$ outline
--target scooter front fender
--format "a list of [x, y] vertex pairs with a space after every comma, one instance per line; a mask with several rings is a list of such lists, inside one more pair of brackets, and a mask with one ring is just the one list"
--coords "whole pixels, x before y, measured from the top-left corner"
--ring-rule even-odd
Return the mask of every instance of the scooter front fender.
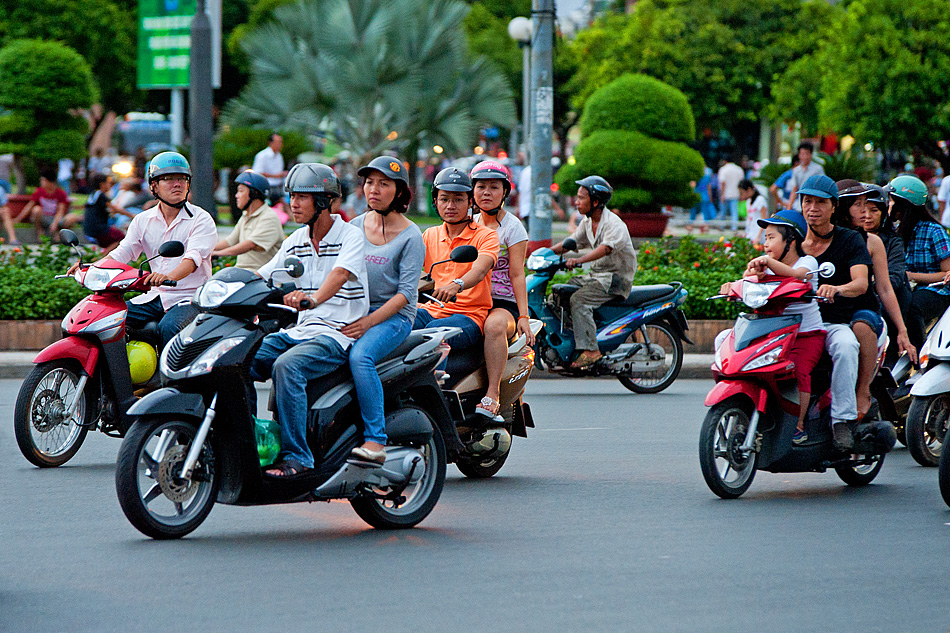
[[735, 395], [745, 395], [752, 401], [757, 410], [764, 414], [768, 399], [768, 392], [765, 388], [747, 381], [733, 380], [722, 380], [716, 384], [713, 388], [707, 395], [704, 402], [705, 406], [710, 407], [715, 405]]
[[918, 396], [922, 397], [936, 395], [942, 393], [950, 392], [950, 364], [946, 363], [941, 363], [928, 368], [917, 380], [913, 385], [910, 392], [912, 396]]
[[93, 376], [99, 358], [100, 348], [95, 342], [78, 336], [69, 336], [53, 343], [40, 351], [32, 362], [38, 364], [66, 358], [70, 358], [78, 361], [88, 375]]
[[184, 393], [174, 388], [163, 388], [146, 395], [132, 405], [128, 411], [128, 417], [134, 417], [156, 415], [178, 415], [198, 420], [203, 420], [206, 409], [202, 396], [196, 393]]

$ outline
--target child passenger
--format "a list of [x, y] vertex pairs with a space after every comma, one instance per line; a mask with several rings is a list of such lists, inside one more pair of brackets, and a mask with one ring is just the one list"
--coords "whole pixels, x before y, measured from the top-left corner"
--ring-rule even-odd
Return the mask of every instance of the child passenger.
[[[808, 229], [801, 212], [783, 209], [770, 218], [758, 220], [758, 225], [764, 229], [764, 254], [749, 262], [745, 276], [761, 279], [768, 274], [792, 277], [812, 284], [813, 290], [817, 290], [818, 283], [817, 276], [818, 263], [814, 257], [805, 255], [801, 246]], [[797, 429], [792, 441], [798, 446], [807, 440], [804, 423], [811, 395], [810, 375], [822, 354], [826, 335], [817, 304], [812, 301], [790, 303], [782, 314], [802, 314], [802, 320], [798, 334], [789, 354], [789, 359], [795, 364], [795, 372], [800, 394], [800, 411]], [[729, 284], [724, 284], [721, 291], [724, 295], [728, 290]], [[721, 341], [717, 339], [717, 348]]]

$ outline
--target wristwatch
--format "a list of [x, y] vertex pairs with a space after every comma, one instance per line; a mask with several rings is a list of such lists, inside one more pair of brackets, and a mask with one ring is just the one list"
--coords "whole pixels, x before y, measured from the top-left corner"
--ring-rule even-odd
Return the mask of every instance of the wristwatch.
[[452, 283], [458, 284], [459, 288], [459, 292], [463, 291], [465, 287], [465, 285], [464, 281], [460, 278], [452, 279]]

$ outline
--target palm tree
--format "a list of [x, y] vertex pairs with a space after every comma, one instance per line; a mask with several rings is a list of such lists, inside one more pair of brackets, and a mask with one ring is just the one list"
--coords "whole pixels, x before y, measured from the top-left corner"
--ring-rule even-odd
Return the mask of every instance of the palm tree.
[[251, 61], [251, 79], [245, 90], [224, 109], [225, 123], [328, 133], [359, 156], [369, 156], [390, 148], [404, 153], [405, 158], [415, 159], [417, 148], [439, 143], [450, 152], [467, 151], [475, 142], [478, 129], [486, 125], [514, 126], [516, 117], [511, 89], [504, 77], [483, 58], [470, 59], [461, 22], [469, 7], [459, 0], [298, 0], [274, 10], [274, 20], [252, 31], [241, 45]]

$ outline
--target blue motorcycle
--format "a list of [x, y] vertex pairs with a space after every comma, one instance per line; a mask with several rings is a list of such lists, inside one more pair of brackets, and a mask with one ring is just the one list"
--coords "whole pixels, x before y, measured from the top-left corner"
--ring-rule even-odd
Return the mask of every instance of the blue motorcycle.
[[[678, 376], [683, 360], [683, 341], [693, 344], [686, 335], [688, 325], [684, 314], [680, 308], [688, 294], [679, 282], [635, 287], [625, 300], [612, 300], [594, 310], [599, 350], [604, 356], [588, 368], [576, 369], [570, 365], [578, 356], [570, 324], [570, 297], [579, 287], [571, 284], [554, 284], [550, 298], [546, 297], [547, 286], [556, 273], [566, 268], [563, 258], [547, 247], [534, 251], [527, 259], [526, 268], [533, 273], [526, 278], [530, 316], [543, 322], [544, 328], [537, 337], [535, 362], [539, 368], [569, 376], [616, 376], [628, 390], [638, 393], [657, 393], [668, 387]], [[564, 252], [576, 250], [576, 242], [569, 237], [563, 244]]]

